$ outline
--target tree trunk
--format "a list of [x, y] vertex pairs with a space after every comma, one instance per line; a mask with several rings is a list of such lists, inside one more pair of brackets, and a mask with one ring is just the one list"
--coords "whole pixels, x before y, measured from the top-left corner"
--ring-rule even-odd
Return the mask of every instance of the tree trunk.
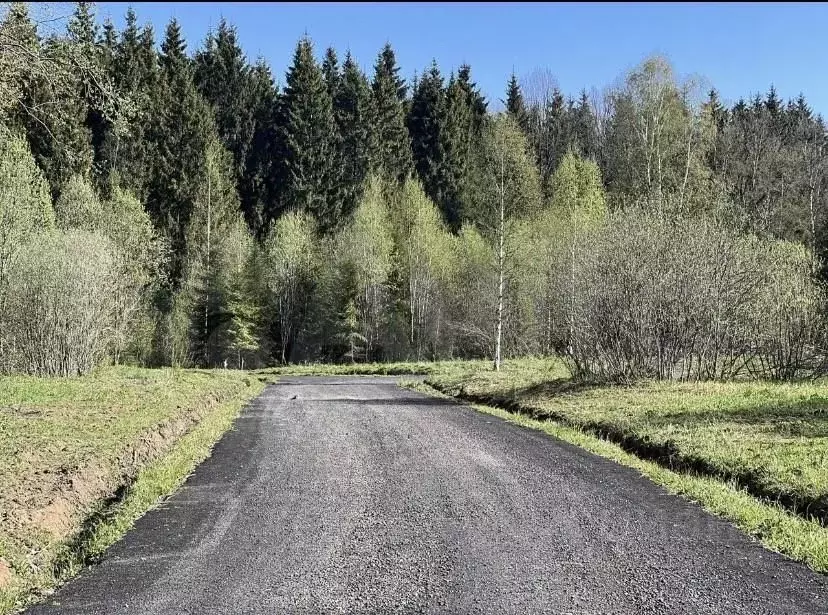
[[206, 262], [205, 293], [204, 320], [204, 365], [209, 368], [209, 325], [208, 321], [209, 311], [210, 279], [210, 250], [211, 228], [211, 175], [208, 168], [207, 178], [208, 182], [207, 191], [207, 218], [206, 241], [207, 245]]
[[502, 336], [503, 303], [504, 283], [504, 252], [505, 218], [505, 173], [503, 156], [501, 159], [500, 211], [499, 242], [498, 266], [499, 274], [498, 296], [497, 317], [496, 339], [495, 360], [495, 370], [499, 372], [501, 364]]

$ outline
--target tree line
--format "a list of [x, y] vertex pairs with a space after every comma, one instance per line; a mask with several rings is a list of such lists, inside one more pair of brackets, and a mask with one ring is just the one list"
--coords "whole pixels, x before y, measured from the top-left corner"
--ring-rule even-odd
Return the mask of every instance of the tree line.
[[502, 113], [492, 113], [466, 64], [445, 76], [435, 61], [407, 84], [390, 43], [382, 47], [368, 76], [350, 54], [328, 49], [319, 58], [309, 37], [300, 39], [281, 88], [264, 60], [245, 57], [235, 28], [223, 19], [190, 54], [177, 21], [169, 21], [159, 47], [151, 24], [141, 25], [130, 8], [121, 32], [108, 20], [99, 28], [91, 3], [78, 3], [64, 30], [48, 32], [24, 2], [6, 5], [0, 28], [0, 370], [69, 376], [108, 362], [241, 367], [307, 360], [350, 361], [484, 357], [560, 354], [582, 375], [606, 378], [730, 378], [744, 373], [783, 378], [820, 373], [824, 366], [824, 257], [827, 244], [825, 124], [802, 97], [783, 103], [774, 89], [728, 107], [698, 78], [678, 79], [665, 57], [650, 57], [603, 91], [567, 98], [546, 70], [508, 78]]

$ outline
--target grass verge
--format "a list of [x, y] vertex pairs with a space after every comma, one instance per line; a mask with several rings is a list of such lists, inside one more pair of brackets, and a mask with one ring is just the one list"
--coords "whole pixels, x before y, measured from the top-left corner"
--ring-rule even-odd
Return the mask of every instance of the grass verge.
[[327, 376], [350, 375], [458, 375], [485, 369], [492, 362], [479, 360], [453, 360], [451, 361], [418, 362], [374, 363], [332, 364], [313, 363], [287, 365], [258, 370], [256, 373], [265, 376]]
[[430, 375], [425, 380], [443, 392], [461, 399], [498, 407], [540, 419], [546, 418], [615, 442], [627, 451], [677, 471], [705, 475], [735, 483], [757, 498], [777, 503], [793, 513], [828, 525], [828, 382], [715, 382], [703, 383], [645, 382], [629, 386], [596, 386], [571, 381], [562, 363], [551, 361], [513, 361], [501, 373], [485, 370]]
[[0, 432], [3, 436], [0, 454], [0, 557], [7, 574], [0, 584], [0, 614], [10, 613], [46, 595], [95, 559], [126, 532], [134, 522], [163, 497], [175, 490], [198, 464], [209, 455], [213, 445], [228, 428], [246, 402], [262, 390], [263, 382], [240, 372], [112, 368], [88, 377], [63, 380], [27, 378], [0, 378]]
[[[767, 548], [804, 563], [817, 572], [828, 573], [828, 529], [815, 520], [803, 518], [791, 513], [780, 506], [758, 500], [737, 484], [698, 474], [676, 472], [652, 461], [648, 461], [626, 451], [618, 445], [594, 434], [550, 419], [540, 420], [482, 404], [471, 404], [475, 409], [525, 427], [539, 430], [620, 464], [634, 469], [654, 482], [666, 488], [670, 493], [682, 496], [700, 505], [709, 512], [732, 522], [744, 532], [758, 539]], [[401, 385], [432, 395], [451, 398], [425, 382], [401, 381]]]

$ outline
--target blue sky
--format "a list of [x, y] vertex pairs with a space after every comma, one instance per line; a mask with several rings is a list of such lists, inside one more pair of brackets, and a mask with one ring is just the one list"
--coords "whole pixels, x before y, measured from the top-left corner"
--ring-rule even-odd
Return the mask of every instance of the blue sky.
[[[735, 3], [653, 4], [418, 3], [286, 4], [234, 3], [132, 3], [140, 22], [152, 21], [160, 41], [165, 24], [173, 15], [180, 21], [191, 52], [201, 44], [210, 25], [215, 26], [222, 15], [237, 26], [243, 48], [252, 57], [265, 56], [281, 84], [296, 42], [306, 32], [313, 38], [319, 57], [330, 44], [343, 56], [347, 47], [369, 73], [379, 48], [388, 40], [392, 43], [405, 78], [423, 70], [435, 58], [445, 74], [465, 62], [471, 65], [474, 78], [494, 107], [502, 96], [512, 68], [520, 77], [538, 69], [549, 69], [565, 93], [576, 95], [582, 88], [605, 87], [654, 51], [667, 55], [679, 75], [699, 74], [715, 85], [727, 102], [765, 90], [773, 83], [783, 98], [795, 97], [802, 90], [814, 110], [828, 115], [828, 36], [824, 33], [828, 18], [828, 4], [739, 4]], [[97, 5], [99, 19], [109, 15], [120, 28], [128, 4], [102, 2]]]

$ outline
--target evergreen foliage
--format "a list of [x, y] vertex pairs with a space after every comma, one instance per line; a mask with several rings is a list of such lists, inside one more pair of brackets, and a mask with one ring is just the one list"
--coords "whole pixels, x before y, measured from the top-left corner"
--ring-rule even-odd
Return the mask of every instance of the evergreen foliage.
[[[45, 36], [26, 3], [11, 3], [0, 17], [0, 370], [61, 375], [80, 373], [104, 362], [246, 367], [306, 360], [366, 361], [399, 358], [490, 357], [561, 353], [586, 375], [722, 378], [746, 372], [782, 378], [824, 372], [824, 280], [828, 279], [828, 153], [825, 122], [802, 95], [786, 102], [774, 87], [730, 105], [699, 79], [678, 79], [666, 57], [648, 57], [602, 93], [563, 93], [549, 71], [508, 77], [504, 113], [492, 114], [467, 65], [441, 69], [436, 60], [409, 85], [389, 42], [379, 51], [369, 79], [351, 53], [328, 48], [317, 58], [310, 37], [300, 38], [284, 81], [260, 58], [247, 58], [237, 29], [223, 18], [191, 54], [177, 20], [169, 21], [158, 51], [154, 31], [129, 8], [121, 31], [108, 20], [98, 22], [92, 3], [78, 3], [64, 30]], [[699, 346], [688, 330], [707, 331], [712, 349]], [[671, 348], [657, 358], [644, 349]], [[31, 315], [22, 312], [32, 302], [41, 302]], [[713, 282], [704, 282], [694, 271], [708, 272]], [[728, 327], [709, 328], [716, 317]], [[61, 320], [47, 310], [67, 312]]]

